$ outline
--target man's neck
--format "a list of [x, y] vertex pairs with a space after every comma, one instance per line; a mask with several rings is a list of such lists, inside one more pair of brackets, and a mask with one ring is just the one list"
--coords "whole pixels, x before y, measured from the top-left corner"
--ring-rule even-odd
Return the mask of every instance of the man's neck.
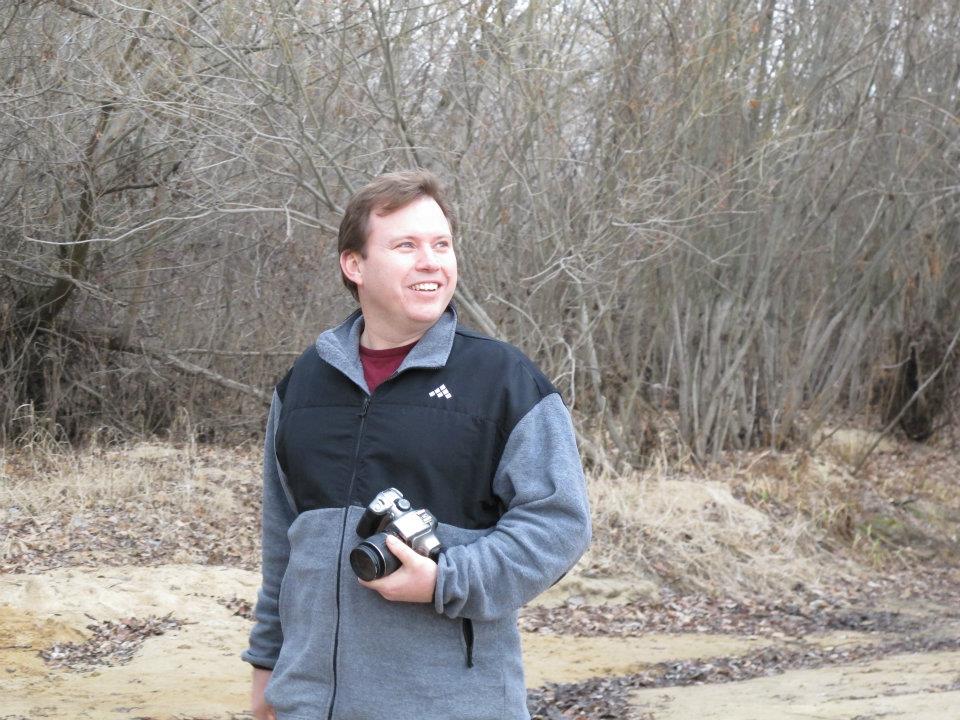
[[427, 328], [409, 333], [393, 332], [385, 328], [377, 328], [375, 324], [368, 323], [365, 318], [364, 327], [360, 337], [360, 343], [363, 347], [373, 350], [382, 350], [409, 345], [419, 340], [426, 332]]

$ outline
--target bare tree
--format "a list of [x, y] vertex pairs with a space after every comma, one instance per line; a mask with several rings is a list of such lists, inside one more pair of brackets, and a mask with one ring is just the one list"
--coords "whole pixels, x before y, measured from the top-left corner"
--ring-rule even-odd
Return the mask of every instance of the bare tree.
[[412, 2], [373, 0], [326, 3], [147, 0], [138, 5], [102, 2], [17, 2], [0, 9], [0, 337], [4, 433], [17, 434], [17, 408], [28, 402], [72, 438], [106, 423], [128, 433], [161, 431], [185, 408], [205, 437], [257, 428], [268, 387], [316, 331], [350, 309], [334, 263], [335, 228], [351, 190], [383, 170], [426, 165], [448, 179], [462, 216], [460, 308], [466, 322], [516, 342], [544, 366], [575, 411], [581, 440], [593, 463], [641, 465], [665, 435], [676, 435], [698, 459], [732, 448], [805, 442], [811, 430], [839, 413], [858, 414], [873, 406], [918, 439], [936, 430], [955, 380], [960, 263], [959, 197], [960, 11], [946, 0], [907, 4], [886, 0], [827, 6], [803, 0], [727, 0], [704, 3], [611, 0]]

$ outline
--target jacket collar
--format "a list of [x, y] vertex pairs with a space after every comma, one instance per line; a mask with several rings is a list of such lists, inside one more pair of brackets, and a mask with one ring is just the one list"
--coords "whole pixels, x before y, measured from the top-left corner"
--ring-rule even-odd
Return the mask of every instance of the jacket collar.
[[[315, 344], [318, 353], [323, 360], [338, 370], [369, 394], [359, 354], [359, 342], [364, 326], [362, 314], [359, 308], [338, 325], [321, 333]], [[396, 372], [399, 373], [411, 368], [439, 368], [445, 366], [452, 347], [458, 322], [456, 310], [451, 303], [434, 325], [430, 327], [410, 351]]]

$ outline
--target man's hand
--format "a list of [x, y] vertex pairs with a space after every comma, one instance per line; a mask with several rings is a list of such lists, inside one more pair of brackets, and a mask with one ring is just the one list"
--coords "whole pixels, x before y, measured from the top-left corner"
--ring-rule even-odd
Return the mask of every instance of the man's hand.
[[272, 671], [259, 668], [253, 668], [253, 674], [251, 694], [251, 708], [253, 716], [256, 720], [277, 720], [273, 707], [267, 704], [264, 698], [264, 691], [272, 675]]
[[380, 593], [382, 597], [390, 601], [428, 603], [433, 601], [438, 571], [438, 566], [434, 561], [417, 553], [396, 537], [388, 535], [386, 540], [388, 548], [402, 563], [401, 567], [388, 576], [372, 581], [359, 580], [360, 584]]

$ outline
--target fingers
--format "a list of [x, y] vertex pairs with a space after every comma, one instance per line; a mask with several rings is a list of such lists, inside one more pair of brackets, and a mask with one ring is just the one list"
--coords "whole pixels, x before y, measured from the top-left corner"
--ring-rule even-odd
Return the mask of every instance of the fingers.
[[424, 558], [403, 542], [392, 535], [388, 535], [386, 540], [388, 548], [401, 562], [404, 565], [411, 563], [415, 564]]
[[272, 671], [259, 668], [253, 668], [253, 678], [251, 690], [251, 708], [253, 716], [256, 720], [276, 720], [275, 712], [272, 707], [266, 701], [264, 697], [265, 689], [272, 675]]
[[438, 569], [436, 563], [420, 555], [396, 538], [388, 536], [387, 541], [388, 549], [395, 554], [402, 564], [395, 572], [385, 577], [372, 581], [359, 580], [360, 584], [379, 593], [385, 599], [393, 601], [416, 602], [432, 602]]
[[275, 711], [272, 706], [267, 705], [253, 708], [252, 713], [254, 720], [277, 720]]

